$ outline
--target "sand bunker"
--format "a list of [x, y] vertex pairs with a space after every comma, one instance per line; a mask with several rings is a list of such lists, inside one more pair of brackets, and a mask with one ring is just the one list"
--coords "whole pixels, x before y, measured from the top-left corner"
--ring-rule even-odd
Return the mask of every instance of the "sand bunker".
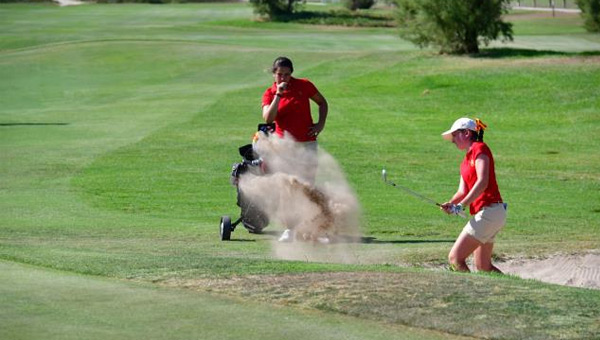
[[593, 289], [600, 289], [600, 253], [590, 253], [578, 255], [557, 255], [544, 259], [522, 259], [496, 263], [497, 267], [507, 274], [515, 275], [525, 279], [533, 279], [545, 282], [569, 286], [590, 288]]

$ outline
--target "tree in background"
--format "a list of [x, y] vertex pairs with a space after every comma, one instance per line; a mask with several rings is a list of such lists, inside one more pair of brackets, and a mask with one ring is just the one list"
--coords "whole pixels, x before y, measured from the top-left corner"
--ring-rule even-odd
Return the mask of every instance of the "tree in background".
[[584, 19], [584, 24], [587, 31], [592, 32], [600, 32], [600, 0], [576, 0], [577, 5], [581, 10], [581, 14]]
[[299, 6], [302, 0], [249, 0], [252, 5], [253, 5], [255, 13], [259, 14], [259, 15], [268, 17], [271, 19], [275, 19], [279, 16], [288, 15], [292, 14]]
[[510, 0], [397, 0], [397, 19], [401, 37], [410, 41], [422, 48], [431, 45], [439, 47], [441, 53], [470, 54], [479, 53], [479, 44], [483, 43], [487, 46], [491, 40], [495, 40], [502, 36], [502, 41], [512, 40], [512, 24], [503, 22], [501, 16], [508, 11]]

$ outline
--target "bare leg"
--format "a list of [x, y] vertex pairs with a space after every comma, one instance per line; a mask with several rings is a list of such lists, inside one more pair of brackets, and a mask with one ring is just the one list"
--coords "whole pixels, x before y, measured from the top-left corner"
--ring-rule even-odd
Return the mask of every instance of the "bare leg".
[[474, 255], [474, 263], [478, 271], [484, 271], [502, 273], [499, 269], [492, 264], [491, 258], [493, 250], [494, 244], [492, 241], [491, 243], [487, 243], [483, 244], [475, 250]]
[[461, 232], [458, 238], [454, 244], [448, 256], [449, 262], [452, 268], [457, 271], [468, 272], [470, 271], [466, 264], [466, 260], [476, 249], [482, 245], [479, 241], [465, 232]]

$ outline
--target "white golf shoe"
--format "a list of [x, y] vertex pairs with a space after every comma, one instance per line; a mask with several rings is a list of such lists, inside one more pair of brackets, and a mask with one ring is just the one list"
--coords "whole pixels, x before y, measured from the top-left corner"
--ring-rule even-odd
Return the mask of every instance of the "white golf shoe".
[[320, 236], [322, 237], [317, 237], [317, 242], [321, 244], [329, 244], [330, 242], [330, 241], [329, 237], [325, 236]]
[[288, 229], [286, 229], [282, 234], [278, 240], [280, 242], [292, 242], [294, 238], [294, 234], [292, 230]]

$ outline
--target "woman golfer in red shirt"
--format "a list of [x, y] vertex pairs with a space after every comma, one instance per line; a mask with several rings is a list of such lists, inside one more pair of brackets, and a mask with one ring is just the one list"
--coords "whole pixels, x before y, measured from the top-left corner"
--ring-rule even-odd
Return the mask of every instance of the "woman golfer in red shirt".
[[[279, 57], [273, 62], [272, 69], [274, 83], [264, 93], [262, 99], [262, 112], [263, 118], [267, 124], [275, 123], [275, 132], [279, 137], [290, 136], [303, 147], [312, 156], [302, 160], [303, 164], [298, 164], [295, 170], [300, 171], [298, 175], [309, 183], [313, 183], [316, 177], [317, 161], [317, 137], [324, 129], [328, 111], [328, 105], [326, 100], [309, 79], [292, 78], [293, 68], [292, 61], [286, 57]], [[311, 114], [310, 102], [312, 99], [318, 106], [318, 122], [314, 123]], [[287, 242], [292, 241], [294, 237], [291, 229], [286, 229], [278, 241]], [[288, 228], [292, 228], [293, 222], [290, 222]]]
[[474, 264], [478, 271], [488, 271], [501, 272], [491, 261], [495, 235], [504, 227], [506, 220], [506, 207], [499, 192], [495, 174], [494, 160], [491, 151], [483, 141], [483, 133], [486, 126], [479, 120], [475, 121], [468, 118], [461, 118], [456, 120], [450, 129], [442, 134], [443, 138], [454, 143], [458, 149], [467, 151], [465, 157], [460, 166], [460, 183], [457, 191], [449, 201], [441, 205], [441, 209], [449, 214], [462, 212], [463, 207], [469, 206], [472, 217], [466, 225], [455, 242], [449, 254], [449, 261], [453, 270], [469, 272], [469, 268], [466, 264], [466, 260], [472, 253], [474, 257]]
[[[316, 141], [318, 134], [324, 129], [328, 111], [328, 105], [326, 100], [312, 83], [307, 79], [301, 79], [292, 77], [293, 69], [292, 61], [286, 57], [278, 57], [274, 62], [272, 68], [273, 76], [275, 81], [272, 86], [265, 91], [262, 98], [263, 116], [264, 120], [269, 124], [275, 122], [276, 126], [276, 133], [283, 138], [284, 132], [289, 133], [297, 142], [312, 142]], [[315, 124], [312, 119], [309, 100], [315, 101], [319, 108], [319, 121]]]

